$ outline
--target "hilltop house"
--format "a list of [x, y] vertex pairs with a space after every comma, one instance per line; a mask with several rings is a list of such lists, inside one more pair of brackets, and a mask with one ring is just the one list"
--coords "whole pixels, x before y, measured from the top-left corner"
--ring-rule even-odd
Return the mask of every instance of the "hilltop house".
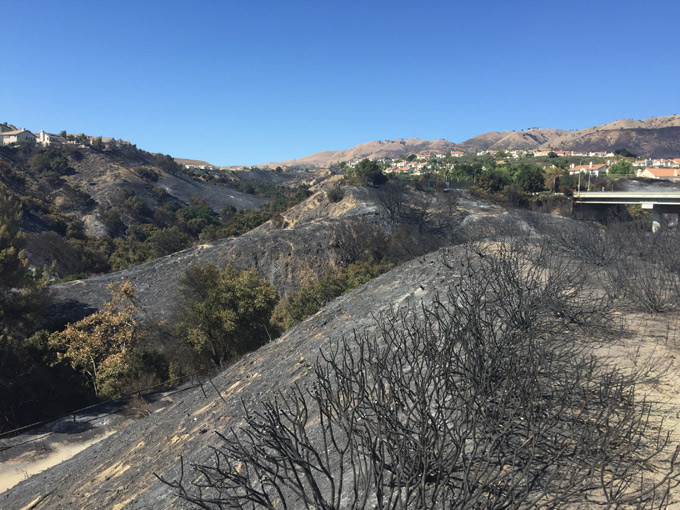
[[209, 170], [215, 168], [213, 165], [207, 162], [199, 160], [195, 160], [179, 158], [173, 158], [175, 162], [183, 166], [188, 169], [192, 169]]
[[36, 142], [42, 145], [47, 146], [55, 144], [62, 144], [66, 143], [65, 138], [55, 134], [47, 133], [42, 130], [38, 134]]
[[20, 142], [24, 140], [26, 141], [36, 143], [36, 136], [28, 130], [22, 129], [17, 129], [19, 130], [8, 131], [0, 133], [0, 146], [5, 146]]

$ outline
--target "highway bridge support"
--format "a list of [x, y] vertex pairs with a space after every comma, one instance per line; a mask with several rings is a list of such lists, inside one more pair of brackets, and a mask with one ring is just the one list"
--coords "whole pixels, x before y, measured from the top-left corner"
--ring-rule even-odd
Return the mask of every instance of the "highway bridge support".
[[680, 221], [680, 206], [676, 205], [658, 204], [642, 204], [642, 209], [648, 210], [652, 210], [652, 231], [657, 232], [661, 228], [662, 224], [662, 216], [665, 214], [674, 214]]
[[572, 207], [572, 217], [579, 219], [603, 221], [612, 216], [625, 217], [631, 218], [625, 207], [627, 205], [639, 205], [642, 209], [651, 211], [653, 219], [651, 229], [655, 232], [660, 229], [663, 223], [663, 214], [672, 214], [680, 216], [680, 192], [675, 191], [669, 192], [646, 192], [582, 192], [574, 193]]
[[627, 209], [624, 205], [614, 204], [597, 204], [572, 202], [572, 218], [580, 220], [595, 221], [603, 223], [614, 218], [626, 220], [632, 219]]

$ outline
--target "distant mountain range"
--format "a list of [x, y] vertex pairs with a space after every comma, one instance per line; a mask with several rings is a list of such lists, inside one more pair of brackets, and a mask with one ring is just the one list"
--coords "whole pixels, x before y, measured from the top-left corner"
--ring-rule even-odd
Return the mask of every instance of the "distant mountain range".
[[444, 153], [456, 150], [468, 153], [475, 153], [483, 150], [518, 149], [516, 150], [549, 149], [584, 152], [627, 150], [641, 157], [663, 158], [680, 156], [680, 114], [663, 117], [655, 117], [643, 120], [620, 120], [607, 124], [574, 131], [545, 128], [535, 128], [519, 131], [490, 132], [482, 134], [458, 144], [445, 140], [422, 140], [415, 138], [368, 142], [346, 150], [320, 152], [294, 160], [268, 163], [267, 167], [327, 167], [331, 165], [363, 158], [379, 159], [388, 157], [393, 158], [412, 153], [424, 152], [433, 153]]

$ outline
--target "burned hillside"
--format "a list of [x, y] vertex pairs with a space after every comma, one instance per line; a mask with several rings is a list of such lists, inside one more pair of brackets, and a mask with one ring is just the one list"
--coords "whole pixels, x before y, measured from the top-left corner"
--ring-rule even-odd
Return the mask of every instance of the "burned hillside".
[[489, 508], [563, 508], [570, 505], [665, 508], [679, 475], [673, 452], [677, 439], [660, 419], [675, 421], [678, 394], [659, 394], [669, 383], [662, 372], [676, 373], [677, 323], [666, 313], [643, 327], [632, 296], [608, 292], [598, 271], [584, 271], [582, 263], [569, 256], [555, 240], [519, 236], [502, 242], [469, 242], [456, 248], [446, 248], [408, 262], [331, 303], [314, 316], [193, 390], [172, 396], [168, 407], [132, 424], [57, 467], [34, 476], [1, 496], [2, 506], [146, 508], [150, 507], [195, 508], [192, 500], [209, 508], [233, 505], [287, 507], [323, 506], [354, 508], [412, 506], [435, 508], [455, 502]]
[[399, 263], [451, 243], [471, 237], [492, 235], [503, 232], [518, 222], [507, 219], [501, 209], [449, 193], [436, 194], [399, 189], [384, 188], [346, 187], [339, 202], [328, 200], [328, 190], [322, 189], [297, 206], [257, 228], [236, 238], [213, 241], [128, 269], [79, 281], [52, 286], [49, 291], [57, 307], [52, 316], [71, 311], [74, 315], [98, 308], [108, 297], [107, 285], [114, 281], [128, 280], [137, 288], [141, 312], [153, 320], [166, 320], [178, 310], [179, 298], [176, 289], [181, 274], [191, 266], [212, 263], [220, 267], [228, 263], [242, 268], [253, 267], [266, 279], [274, 284], [281, 295], [285, 295], [337, 268], [359, 260], [377, 260], [386, 259]]

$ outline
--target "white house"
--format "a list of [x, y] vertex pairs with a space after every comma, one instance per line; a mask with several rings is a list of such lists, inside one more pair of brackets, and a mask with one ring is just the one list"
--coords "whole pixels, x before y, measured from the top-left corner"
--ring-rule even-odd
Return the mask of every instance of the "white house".
[[17, 129], [19, 130], [8, 131], [0, 133], [0, 146], [5, 146], [13, 144], [18, 142], [24, 140], [35, 143], [36, 139], [35, 135], [29, 131], [24, 129]]
[[54, 144], [62, 144], [66, 143], [65, 138], [55, 134], [47, 133], [42, 130], [38, 134], [36, 142], [46, 146]]
[[568, 171], [569, 175], [575, 175], [581, 173], [588, 173], [596, 176], [602, 173], [608, 173], [610, 167], [606, 164], [594, 164], [590, 161], [589, 165], [577, 165], [572, 164]]

